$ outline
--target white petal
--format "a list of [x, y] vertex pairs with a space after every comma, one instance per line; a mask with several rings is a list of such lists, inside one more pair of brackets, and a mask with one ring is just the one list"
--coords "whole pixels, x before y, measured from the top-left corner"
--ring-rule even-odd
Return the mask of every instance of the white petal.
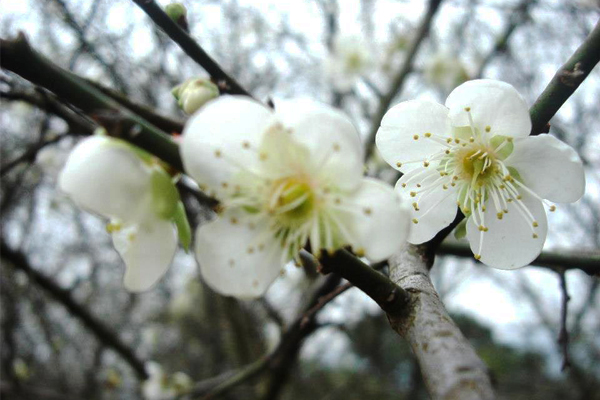
[[445, 147], [441, 144], [432, 137], [425, 137], [426, 132], [442, 138], [450, 137], [451, 131], [450, 121], [448, 117], [448, 109], [442, 105], [430, 101], [418, 100], [412, 100], [403, 102], [391, 108], [385, 115], [376, 136], [376, 144], [386, 162], [394, 168], [406, 173], [420, 166], [420, 163], [406, 163], [417, 160], [424, 160]]
[[[545, 211], [541, 202], [530, 195], [523, 193], [522, 200], [534, 217], [539, 226], [534, 230], [538, 237], [533, 239], [532, 224], [523, 217], [516, 208], [516, 202], [508, 203], [508, 213], [500, 220], [496, 217], [493, 205], [488, 201], [485, 217], [485, 225], [489, 230], [483, 233], [483, 243], [480, 261], [489, 266], [500, 269], [515, 269], [528, 265], [540, 254], [547, 234], [547, 221]], [[467, 222], [467, 236], [471, 249], [476, 255], [479, 251], [480, 232], [472, 217]]]
[[529, 137], [514, 141], [514, 149], [511, 155], [505, 161], [507, 165], [516, 168], [525, 184], [539, 196], [552, 201], [565, 203], [578, 201], [583, 195], [585, 190], [585, 177], [581, 159], [573, 148], [561, 141], [550, 135], [545, 134]]
[[116, 218], [129, 222], [135, 222], [145, 218], [149, 210], [151, 200], [150, 183], [151, 169], [131, 150], [113, 139], [101, 136], [93, 136], [83, 140], [73, 149], [59, 178], [59, 187], [81, 207], [109, 218]]
[[246, 169], [254, 170], [259, 163], [258, 149], [263, 135], [273, 122], [273, 113], [265, 107], [247, 97], [237, 96], [222, 96], [208, 103], [192, 116], [185, 126], [180, 150], [186, 173], [196, 180], [200, 187], [219, 196], [227, 196], [223, 188], [228, 185], [233, 177], [239, 172]]
[[[423, 175], [424, 168], [420, 168], [403, 175], [396, 185], [396, 190], [399, 194], [404, 204], [411, 205], [410, 213], [410, 217], [412, 225], [408, 241], [413, 244], [421, 244], [431, 239], [441, 230], [447, 226], [455, 219], [457, 212], [457, 189], [450, 184], [450, 178], [444, 181], [440, 181], [429, 191], [419, 194], [418, 191], [439, 178], [439, 172], [432, 170]], [[417, 174], [421, 174], [418, 179], [412, 178]], [[416, 201], [418, 210], [412, 206]], [[405, 187], [401, 187], [404, 182], [409, 182]], [[415, 192], [416, 196], [410, 196], [411, 192]], [[417, 183], [421, 184], [421, 189], [416, 186]], [[444, 189], [444, 183], [448, 189]], [[416, 219], [417, 223], [412, 222]]]
[[350, 218], [356, 237], [356, 250], [362, 249], [369, 260], [376, 262], [387, 259], [397, 251], [406, 240], [410, 228], [409, 213], [401, 204], [400, 199], [391, 186], [379, 180], [365, 177], [357, 192], [347, 199], [359, 210]]
[[197, 258], [203, 278], [209, 286], [220, 294], [244, 298], [255, 298], [261, 296], [280, 273], [283, 267], [281, 263], [283, 250], [270, 234], [266, 232], [268, 228], [266, 224], [252, 226], [237, 215], [226, 213], [213, 221], [200, 226], [197, 230], [195, 248]]
[[341, 112], [327, 105], [306, 100], [297, 100], [295, 101], [283, 101], [276, 104], [276, 115], [285, 127], [291, 129], [293, 137], [307, 148], [310, 154], [309, 166], [314, 174], [318, 173], [322, 180], [335, 182], [337, 187], [348, 190], [354, 189], [360, 184], [363, 174], [362, 147], [358, 133], [351, 121]]
[[450, 110], [449, 115], [454, 126], [469, 126], [468, 114], [465, 108], [470, 108], [474, 126], [482, 133], [486, 132], [486, 127], [490, 127], [490, 135], [502, 135], [512, 137], [521, 137], [529, 135], [531, 128], [531, 121], [527, 104], [514, 87], [507, 83], [499, 81], [482, 79], [469, 81], [459, 86], [451, 92], [446, 101], [446, 105]]
[[173, 224], [169, 221], [156, 218], [140, 224], [127, 226], [117, 232], [113, 232], [113, 244], [123, 259], [126, 265], [126, 272], [124, 278], [124, 285], [128, 290], [136, 292], [149, 289], [166, 273], [173, 259], [177, 246], [177, 234]]

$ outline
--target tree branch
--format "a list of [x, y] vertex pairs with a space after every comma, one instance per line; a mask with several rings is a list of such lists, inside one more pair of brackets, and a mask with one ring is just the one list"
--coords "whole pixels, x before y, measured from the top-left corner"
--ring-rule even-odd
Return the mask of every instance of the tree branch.
[[[567, 252], [563, 251], [543, 251], [530, 265], [537, 266], [546, 267], [558, 272], [561, 270], [579, 269], [590, 275], [600, 276], [600, 252], [571, 251]], [[464, 257], [472, 257], [471, 249], [468, 245], [460, 243], [452, 243], [444, 242], [437, 248], [436, 253], [443, 255], [450, 255]]]
[[407, 245], [389, 260], [391, 279], [410, 294], [409, 316], [401, 317], [388, 315], [392, 328], [407, 340], [418, 361], [428, 392], [432, 399], [453, 399], [470, 400], [493, 399], [494, 395], [486, 367], [478, 357], [473, 348], [450, 317], [434, 288], [429, 277], [426, 258], [422, 246]]
[[252, 95], [245, 89], [232, 77], [225, 72], [216, 61], [211, 58], [195, 40], [163, 11], [161, 7], [152, 0], [133, 0], [153, 21], [159, 27], [191, 58], [197, 63], [202, 66], [219, 87], [222, 93], [238, 94], [252, 97]]
[[423, 18], [412, 43], [408, 51], [403, 64], [393, 80], [388, 91], [380, 100], [375, 116], [371, 122], [371, 129], [367, 138], [365, 148], [365, 161], [369, 159], [374, 148], [376, 134], [379, 128], [380, 123], [391, 104], [393, 100], [402, 89], [405, 81], [412, 69], [415, 57], [423, 41], [428, 33], [433, 19], [442, 1], [443, 0], [429, 0], [427, 11]]
[[531, 135], [548, 132], [547, 126], [550, 120], [585, 79], [600, 60], [600, 20], [593, 30], [583, 43], [560, 69], [556, 73], [541, 95], [540, 95], [530, 110], [532, 121]]
[[74, 74], [57, 66], [31, 48], [25, 36], [21, 33], [15, 40], [0, 40], [0, 62], [2, 67], [16, 73], [24, 78], [53, 92], [58, 96], [92, 116], [108, 129], [109, 134], [128, 141], [144, 149], [160, 158], [181, 172], [183, 168], [177, 145], [170, 136], [130, 110], [124, 107], [89, 84], [85, 80]]
[[108, 327], [73, 298], [70, 292], [62, 288], [31, 266], [26, 256], [21, 252], [10, 248], [2, 237], [0, 250], [3, 259], [7, 260], [13, 267], [25, 273], [29, 278], [33, 282], [42, 288], [53, 298], [67, 308], [72, 315], [80, 320], [85, 327], [100, 341], [120, 355], [131, 367], [136, 373], [140, 379], [144, 380], [148, 378], [147, 374], [144, 367], [144, 362], [138, 358], [132, 350]]

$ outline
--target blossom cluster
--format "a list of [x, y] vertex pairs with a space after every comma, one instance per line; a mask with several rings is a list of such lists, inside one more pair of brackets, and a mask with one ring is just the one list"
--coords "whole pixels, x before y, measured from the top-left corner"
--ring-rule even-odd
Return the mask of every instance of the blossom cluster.
[[[364, 177], [363, 150], [358, 132], [346, 115], [326, 105], [305, 100], [277, 102], [273, 109], [246, 97], [225, 95], [209, 100], [217, 94], [206, 81], [188, 81], [173, 91], [183, 108], [197, 109], [185, 125], [179, 145], [185, 172], [196, 181], [200, 189], [219, 200], [218, 216], [196, 228], [194, 248], [204, 281], [220, 294], [246, 298], [262, 296], [289, 261], [299, 260], [299, 250], [308, 249], [316, 256], [345, 247], [373, 262], [387, 259], [407, 241], [414, 244], [426, 243], [455, 219], [459, 209], [466, 217], [465, 231], [476, 259], [495, 268], [510, 269], [526, 266], [540, 254], [547, 232], [546, 206], [552, 212], [557, 207], [550, 202], [575, 202], [583, 195], [585, 183], [581, 160], [572, 148], [548, 134], [530, 137], [531, 121], [525, 101], [510, 84], [489, 80], [468, 81], [453, 90], [444, 105], [425, 100], [404, 101], [386, 112], [375, 140], [383, 159], [403, 175], [394, 189], [383, 181]], [[126, 264], [125, 287], [135, 291], [148, 289], [165, 273], [176, 251], [178, 238], [186, 249], [191, 241], [190, 229], [175, 183], [179, 179], [149, 154], [122, 141], [97, 134], [81, 142], [71, 153], [58, 184], [82, 208], [109, 218], [107, 229]]]

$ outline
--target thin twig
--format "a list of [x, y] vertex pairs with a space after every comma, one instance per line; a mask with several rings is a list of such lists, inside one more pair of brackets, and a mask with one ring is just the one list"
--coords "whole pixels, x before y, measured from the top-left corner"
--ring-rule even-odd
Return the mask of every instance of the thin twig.
[[556, 73], [543, 92], [530, 109], [532, 121], [531, 135], [548, 132], [548, 124], [550, 120], [585, 79], [600, 60], [600, 20], [593, 30], [583, 43], [560, 69]]
[[239, 94], [252, 97], [253, 96], [232, 77], [225, 72], [217, 62], [213, 60], [195, 40], [163, 11], [161, 7], [152, 0], [133, 0], [153, 21], [159, 27], [191, 58], [206, 70], [206, 71], [219, 87], [220, 91], [224, 93]]
[[558, 343], [561, 349], [563, 356], [563, 360], [561, 370], [563, 371], [570, 367], [569, 347], [569, 333], [567, 329], [568, 303], [570, 299], [567, 288], [567, 284], [565, 271], [563, 270], [558, 273], [560, 281], [560, 286], [562, 294], [561, 311], [561, 326], [558, 338]]
[[404, 62], [392, 82], [388, 91], [380, 99], [377, 111], [371, 122], [371, 129], [366, 141], [364, 157], [365, 161], [369, 159], [373, 151], [375, 143], [375, 137], [382, 119], [394, 99], [401, 91], [405, 81], [412, 69], [415, 57], [429, 31], [433, 19], [442, 1], [443, 0], [430, 0], [428, 4], [427, 11], [422, 20], [415, 37], [408, 51]]
[[[544, 251], [530, 264], [534, 266], [546, 267], [558, 272], [562, 270], [579, 269], [590, 275], [600, 276], [600, 252], [578, 251]], [[437, 249], [437, 253], [443, 255], [450, 255], [464, 257], [472, 257], [472, 253], [470, 247], [466, 244], [461, 243], [443, 242]]]
[[7, 260], [13, 267], [23, 272], [29, 277], [31, 281], [39, 286], [43, 289], [53, 298], [67, 308], [72, 315], [80, 320], [87, 329], [94, 334], [97, 339], [113, 350], [125, 360], [142, 380], [147, 379], [148, 376], [144, 366], [144, 362], [119, 338], [117, 334], [113, 331], [100, 320], [74, 299], [69, 291], [60, 287], [49, 278], [37, 271], [29, 262], [26, 256], [21, 252], [10, 247], [5, 243], [4, 238], [0, 238], [0, 250], [3, 259]]
[[302, 319], [301, 323], [301, 327], [305, 326], [315, 314], [326, 306], [330, 302], [346, 291], [354, 286], [352, 283], [348, 282], [339, 286], [334, 290], [327, 294], [319, 298], [317, 303], [313, 307], [306, 311]]

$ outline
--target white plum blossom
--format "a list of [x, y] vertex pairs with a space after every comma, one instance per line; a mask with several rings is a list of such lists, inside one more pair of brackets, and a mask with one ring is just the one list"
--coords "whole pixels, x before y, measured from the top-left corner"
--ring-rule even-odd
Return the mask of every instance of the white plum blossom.
[[130, 145], [123, 141], [101, 135], [95, 135], [81, 141], [71, 152], [59, 177], [59, 187], [81, 208], [109, 219], [107, 231], [112, 234], [113, 243], [126, 265], [124, 284], [129, 291], [143, 291], [153, 286], [167, 270], [174, 256], [178, 240], [178, 229], [183, 245], [187, 246], [189, 239], [189, 229], [181, 201], [171, 178], [153, 157], [147, 153]]
[[324, 64], [326, 74], [335, 89], [341, 92], [346, 92], [350, 91], [360, 77], [364, 75], [373, 64], [373, 56], [370, 49], [362, 38], [355, 36], [343, 36], [339, 35], [334, 38], [330, 59], [329, 57]]
[[208, 104], [189, 120], [183, 132], [181, 152], [186, 172], [198, 182], [201, 188], [221, 201], [221, 212], [215, 220], [199, 227], [196, 234], [195, 250], [203, 278], [215, 290], [223, 294], [241, 297], [256, 297], [262, 295], [279, 274], [286, 262], [298, 256], [298, 251], [309, 243], [313, 253], [318, 256], [321, 250], [333, 251], [349, 244], [355, 252], [374, 261], [382, 260], [392, 255], [406, 238], [409, 225], [408, 212], [400, 206], [399, 198], [391, 187], [378, 180], [363, 177], [362, 148], [358, 134], [351, 122], [341, 113], [325, 105], [308, 101], [293, 101], [277, 103], [274, 111], [246, 97], [222, 96]]
[[412, 216], [413, 226], [408, 241], [414, 244], [426, 242], [455, 219], [458, 205], [467, 218], [466, 234], [475, 258], [492, 267], [503, 269], [513, 269], [527, 265], [539, 255], [546, 237], [547, 223], [544, 204], [552, 211], [557, 207], [547, 202], [576, 202], [584, 193], [585, 181], [581, 159], [571, 147], [549, 135], [529, 136], [532, 125], [526, 102], [510, 84], [491, 80], [472, 80], [458, 87], [449, 95], [444, 106], [430, 101], [416, 100], [403, 102], [390, 109], [384, 117], [376, 138], [377, 145], [384, 159], [404, 174], [395, 187], [402, 198], [412, 202]]
[[217, 86], [209, 80], [204, 78], [196, 78], [188, 80], [172, 89], [172, 93], [177, 101], [180, 108], [187, 114], [192, 114], [202, 107], [206, 103], [219, 95], [219, 91]]
[[440, 52], [430, 58], [426, 64], [424, 70], [424, 78], [431, 84], [442, 89], [446, 93], [450, 92], [451, 90], [469, 79], [469, 73], [467, 69], [460, 59], [455, 56], [444, 52]]
[[160, 365], [155, 362], [148, 362], [145, 367], [149, 376], [147, 380], [142, 383], [142, 394], [146, 400], [169, 400], [175, 397], [186, 393], [192, 388], [193, 383], [189, 376], [182, 372], [177, 372], [171, 375], [165, 373]]

